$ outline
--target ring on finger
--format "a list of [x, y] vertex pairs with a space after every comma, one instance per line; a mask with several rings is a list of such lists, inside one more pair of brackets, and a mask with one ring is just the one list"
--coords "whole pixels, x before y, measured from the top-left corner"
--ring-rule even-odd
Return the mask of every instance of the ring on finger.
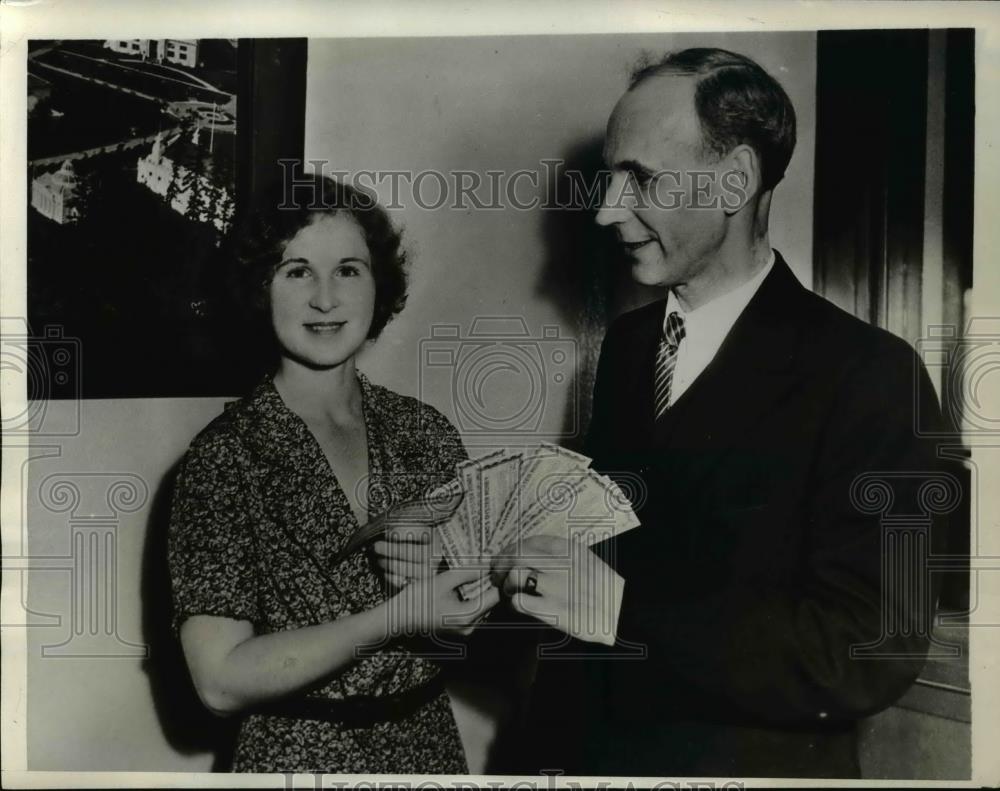
[[538, 585], [538, 577], [536, 573], [529, 573], [525, 580], [524, 589], [525, 593], [536, 596], [539, 595], [537, 591]]

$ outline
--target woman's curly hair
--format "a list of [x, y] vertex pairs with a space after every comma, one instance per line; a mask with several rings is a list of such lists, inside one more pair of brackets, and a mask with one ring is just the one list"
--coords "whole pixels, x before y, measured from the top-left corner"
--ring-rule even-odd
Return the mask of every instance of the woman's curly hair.
[[257, 323], [270, 325], [270, 286], [287, 244], [303, 228], [323, 215], [347, 214], [359, 225], [369, 251], [376, 291], [372, 322], [368, 334], [369, 339], [377, 338], [389, 321], [404, 308], [407, 295], [406, 254], [402, 247], [402, 234], [394, 228], [387, 212], [372, 195], [324, 175], [298, 174], [261, 198], [229, 238], [230, 258], [234, 294], [241, 306]]

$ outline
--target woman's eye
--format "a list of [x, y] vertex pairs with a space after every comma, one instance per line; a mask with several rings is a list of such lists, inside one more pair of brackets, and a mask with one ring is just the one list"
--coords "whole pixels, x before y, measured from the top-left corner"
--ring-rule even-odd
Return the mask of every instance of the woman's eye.
[[303, 278], [309, 276], [309, 271], [307, 267], [303, 266], [295, 266], [288, 269], [285, 274], [286, 278], [297, 279]]
[[360, 269], [357, 265], [346, 264], [339, 267], [337, 271], [339, 275], [347, 277], [355, 277], [361, 274]]

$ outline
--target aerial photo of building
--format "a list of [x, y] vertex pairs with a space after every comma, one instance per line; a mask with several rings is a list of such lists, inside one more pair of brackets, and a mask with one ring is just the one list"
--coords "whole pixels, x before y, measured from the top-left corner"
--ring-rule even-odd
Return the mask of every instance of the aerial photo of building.
[[162, 63], [164, 61], [192, 68], [197, 65], [198, 43], [197, 39], [130, 39], [128, 40], [106, 40], [103, 45], [114, 52], [137, 55], [146, 60], [152, 60]]
[[44, 216], [60, 224], [76, 223], [80, 218], [79, 193], [77, 175], [70, 160], [65, 160], [58, 171], [51, 173], [45, 173], [33, 179], [31, 191], [31, 206]]
[[[234, 201], [226, 188], [214, 183], [208, 172], [196, 173], [192, 168], [178, 162], [164, 154], [165, 145], [158, 134], [149, 154], [137, 160], [136, 181], [167, 200], [174, 211], [200, 222], [211, 222], [219, 231], [226, 232], [235, 209]], [[190, 142], [176, 138], [170, 141], [179, 149], [185, 148], [189, 149], [184, 159], [191, 160], [190, 149], [199, 145], [197, 128]]]

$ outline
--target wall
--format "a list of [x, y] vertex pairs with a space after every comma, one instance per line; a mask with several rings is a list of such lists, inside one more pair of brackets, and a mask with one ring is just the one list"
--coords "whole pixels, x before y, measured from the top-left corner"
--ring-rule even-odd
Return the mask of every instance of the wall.
[[29, 550], [34, 568], [27, 588], [28, 630], [28, 695], [27, 734], [29, 770], [209, 771], [219, 722], [210, 721], [193, 702], [182, 661], [166, 630], [165, 484], [194, 434], [222, 410], [223, 399], [135, 399], [49, 402], [44, 417], [45, 430], [78, 434], [67, 439], [42, 438], [33, 444], [25, 482]]
[[[25, 600], [30, 611], [29, 654], [28, 765], [30, 769], [208, 771], [222, 724], [205, 718], [192, 703], [179, 656], [163, 632], [163, 491], [175, 464], [195, 432], [221, 410], [223, 399], [84, 401], [77, 436], [58, 441], [59, 455], [34, 460], [25, 471], [30, 552], [48, 557], [49, 570], [33, 571]], [[753, 56], [782, 80], [799, 114], [799, 146], [773, 209], [772, 239], [806, 283], [811, 279], [815, 35], [759, 34], [312, 41], [309, 54], [306, 153], [343, 169], [538, 170], [542, 159], [560, 157], [586, 170], [597, 167], [604, 124], [638, 54], [698, 44], [724, 46]], [[573, 353], [561, 383], [547, 356], [535, 433], [572, 442], [586, 421], [586, 393], [606, 317], [651, 296], [629, 289], [601, 258], [613, 255], [582, 212], [428, 212], [408, 204], [396, 216], [404, 225], [414, 261], [409, 305], [361, 362], [372, 378], [405, 393], [420, 393], [455, 419], [454, 372], [420, 369], [433, 324], [457, 324], [465, 334], [474, 316], [522, 316], [533, 339], [548, 325], [558, 328], [559, 337], [526, 350], [531, 355], [560, 345]], [[456, 695], [459, 718], [473, 768], [481, 766], [495, 726], [486, 697]], [[470, 446], [498, 441], [474, 431], [484, 414], [514, 415], [531, 394], [528, 380], [514, 378], [489, 393], [481, 411], [463, 414]], [[49, 403], [46, 424], [71, 426], [77, 421], [72, 403]], [[91, 585], [114, 582], [116, 587], [73, 591], [76, 581]], [[80, 500], [66, 499], [62, 480], [77, 488]]]

